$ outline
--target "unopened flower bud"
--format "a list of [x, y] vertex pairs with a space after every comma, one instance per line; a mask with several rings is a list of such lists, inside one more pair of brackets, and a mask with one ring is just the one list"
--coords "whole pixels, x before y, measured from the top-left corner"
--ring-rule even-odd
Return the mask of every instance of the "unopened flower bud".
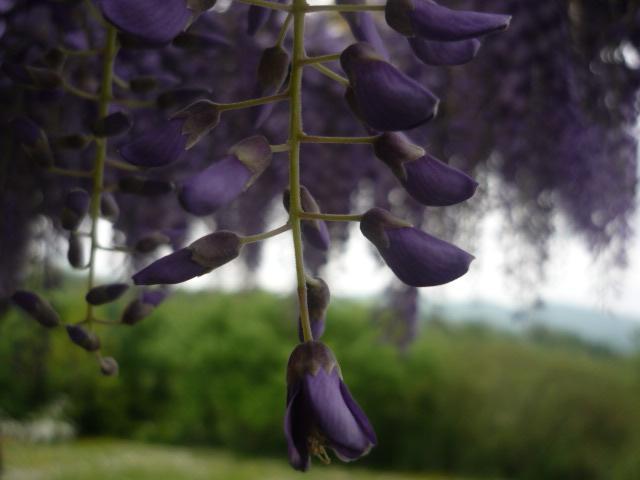
[[379, 136], [374, 143], [374, 149], [377, 157], [383, 161], [392, 171], [412, 197], [424, 205], [433, 206], [448, 206], [462, 202], [473, 196], [477, 187], [477, 182], [463, 172], [444, 163], [428, 154], [421, 148], [411, 143], [403, 134], [387, 132]]
[[184, 153], [187, 143], [187, 139], [182, 131], [184, 119], [180, 118], [174, 118], [163, 123], [157, 127], [144, 132], [121, 147], [120, 154], [124, 160], [132, 164], [140, 167], [149, 168], [166, 166], [179, 160]]
[[207, 273], [225, 264], [234, 259], [239, 255], [242, 245], [240, 238], [237, 234], [227, 231], [220, 231], [205, 236], [197, 240], [187, 247], [183, 248], [157, 260], [131, 277], [136, 285], [178, 284]]
[[51, 328], [58, 326], [60, 323], [60, 317], [50, 304], [36, 293], [28, 291], [21, 290], [16, 292], [12, 295], [11, 299], [15, 305], [19, 307], [44, 327]]
[[453, 10], [438, 4], [432, 0], [388, 0], [385, 9], [385, 18], [389, 26], [398, 32], [409, 37], [418, 36], [429, 40], [446, 41], [458, 41], [477, 37], [506, 29], [509, 25], [511, 17], [507, 15], [494, 14], [481, 12]]
[[451, 244], [430, 235], [414, 227], [384, 210], [379, 208], [373, 208], [364, 214], [360, 224], [360, 228], [365, 237], [373, 243], [384, 260], [398, 278], [408, 285], [418, 287], [441, 285], [453, 281], [466, 273], [474, 257], [466, 252]]
[[115, 283], [113, 284], [108, 284], [95, 287], [88, 291], [85, 298], [88, 303], [92, 305], [102, 305], [116, 300], [122, 296], [128, 289], [129, 285], [122, 283]]
[[131, 301], [124, 309], [121, 319], [121, 323], [128, 325], [134, 325], [152, 313], [155, 308], [166, 298], [167, 294], [164, 290], [146, 290], [139, 297]]
[[[330, 292], [328, 286], [325, 281], [318, 277], [314, 278], [307, 278], [306, 282], [307, 296], [307, 305], [312, 335], [314, 340], [319, 340], [322, 336], [325, 330], [326, 324], [326, 315], [330, 300]], [[304, 342], [304, 338], [300, 321], [298, 333], [300, 342]]]
[[80, 188], [76, 188], [68, 192], [65, 198], [64, 207], [61, 214], [61, 222], [62, 228], [71, 231], [76, 231], [89, 210], [90, 198], [88, 192]]
[[104, 218], [112, 222], [114, 222], [119, 218], [120, 210], [114, 196], [109, 192], [102, 192], [100, 199], [100, 215]]
[[229, 149], [229, 154], [206, 169], [185, 181], [180, 190], [179, 201], [185, 210], [195, 215], [209, 215], [215, 212], [218, 208], [231, 202], [251, 186], [270, 164], [272, 155], [269, 143], [263, 136], [254, 136], [243, 140]]
[[168, 236], [161, 232], [156, 231], [142, 237], [137, 240], [134, 246], [134, 250], [138, 253], [144, 253], [142, 254], [150, 253], [157, 249], [159, 246], [169, 244], [171, 239]]
[[78, 269], [84, 269], [86, 266], [86, 261], [83, 244], [81, 237], [74, 233], [70, 234], [67, 255], [67, 259], [72, 267]]
[[419, 83], [405, 75], [385, 60], [368, 43], [360, 42], [350, 46], [342, 52], [340, 59], [342, 67], [349, 79], [352, 91], [350, 100], [358, 115], [369, 126], [380, 131], [395, 131], [415, 128], [431, 120], [436, 114], [439, 100], [428, 90]]
[[131, 118], [123, 112], [115, 112], [101, 119], [99, 119], [91, 126], [91, 130], [96, 137], [110, 137], [119, 135], [124, 133], [131, 128]]
[[172, 182], [161, 180], [149, 179], [132, 176], [127, 176], [121, 178], [118, 182], [118, 188], [121, 193], [133, 194], [143, 196], [155, 196], [164, 195], [170, 193], [174, 190], [174, 186]]
[[88, 351], [95, 351], [99, 350], [101, 345], [99, 337], [94, 332], [90, 331], [81, 325], [67, 325], [66, 328], [68, 336], [72, 342]]
[[[322, 220], [303, 220], [301, 224], [302, 233], [306, 241], [313, 247], [326, 252], [330, 246], [330, 237], [326, 223]], [[301, 207], [304, 212], [311, 213], [321, 213], [321, 209], [307, 188], [301, 185], [300, 190], [300, 197]], [[290, 189], [285, 189], [283, 196], [283, 203], [287, 211], [289, 211], [290, 205]]]
[[279, 45], [264, 49], [259, 63], [257, 75], [259, 85], [262, 87], [263, 91], [270, 94], [278, 91], [286, 79], [289, 69], [290, 59], [288, 53]]
[[101, 357], [99, 360], [99, 364], [101, 373], [105, 376], [115, 376], [118, 374], [119, 368], [117, 361], [112, 357]]
[[218, 125], [220, 118], [220, 114], [219, 105], [208, 100], [199, 100], [186, 107], [186, 108], [174, 114], [173, 119], [183, 119], [181, 134], [187, 137], [186, 146], [187, 150], [191, 148], [196, 144], [207, 134]]
[[29, 158], [41, 167], [46, 168], [50, 167], [54, 165], [54, 160], [46, 133], [34, 122], [30, 119], [23, 116], [15, 118], [12, 122], [13, 131], [16, 138]]

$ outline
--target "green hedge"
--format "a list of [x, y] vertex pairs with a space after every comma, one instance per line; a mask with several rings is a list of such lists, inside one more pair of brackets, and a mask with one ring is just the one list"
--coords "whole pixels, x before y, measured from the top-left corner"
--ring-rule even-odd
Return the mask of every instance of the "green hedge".
[[[376, 428], [380, 443], [364, 462], [370, 466], [401, 469], [482, 474], [525, 479], [638, 479], [640, 474], [640, 359], [605, 354], [550, 334], [532, 339], [512, 337], [475, 326], [451, 326], [435, 320], [427, 323], [419, 339], [404, 353], [384, 342], [367, 305], [340, 300], [331, 306], [325, 341], [334, 349], [341, 363], [344, 377]], [[261, 293], [237, 294], [178, 294], [138, 326], [110, 328], [101, 331], [106, 350], [118, 358], [122, 374], [116, 379], [99, 377], [91, 357], [70, 345], [63, 331], [46, 332], [15, 311], [0, 321], [0, 408], [12, 416], [23, 419], [59, 397], [69, 399], [71, 419], [88, 435], [114, 435], [154, 441], [219, 445], [250, 454], [284, 455], [282, 420], [285, 400], [284, 369], [296, 336], [292, 301]], [[80, 316], [84, 308], [65, 291], [53, 300], [66, 319]], [[103, 307], [102, 317], [116, 317], [119, 306]]]

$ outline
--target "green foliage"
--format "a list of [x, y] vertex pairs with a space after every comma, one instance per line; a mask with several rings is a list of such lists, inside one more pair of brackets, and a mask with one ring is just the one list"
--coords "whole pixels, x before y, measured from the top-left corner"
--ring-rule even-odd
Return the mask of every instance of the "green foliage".
[[[427, 323], [420, 338], [404, 353], [384, 342], [366, 304], [337, 300], [330, 308], [325, 341], [334, 349], [350, 389], [368, 414], [378, 433], [379, 445], [363, 462], [369, 466], [529, 479], [601, 479], [630, 480], [638, 478], [640, 434], [640, 360], [602, 352], [548, 332], [530, 338], [514, 337], [477, 326], [452, 326], [435, 319]], [[283, 455], [286, 450], [281, 428], [285, 401], [284, 367], [297, 335], [293, 302], [262, 293], [238, 294], [177, 294], [140, 325], [99, 330], [107, 350], [121, 362], [120, 378], [101, 378], [93, 361], [85, 352], [70, 345], [63, 332], [48, 333], [15, 312], [0, 322], [0, 410], [21, 419], [61, 396], [70, 400], [70, 416], [85, 434], [127, 436], [144, 440], [221, 445], [242, 453]], [[53, 299], [65, 318], [77, 317], [83, 306], [63, 296]], [[114, 317], [118, 310], [110, 305], [101, 314]]]

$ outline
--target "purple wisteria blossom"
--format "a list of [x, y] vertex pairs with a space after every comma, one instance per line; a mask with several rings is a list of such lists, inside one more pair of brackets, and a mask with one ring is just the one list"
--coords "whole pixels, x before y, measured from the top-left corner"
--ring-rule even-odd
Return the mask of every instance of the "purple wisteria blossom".
[[342, 378], [339, 365], [332, 351], [325, 344], [314, 341], [300, 344], [295, 348], [290, 357], [287, 369], [287, 408], [284, 423], [284, 428], [288, 446], [289, 460], [295, 470], [306, 471], [310, 465], [310, 456], [315, 455], [325, 462], [329, 461], [325, 447], [331, 448], [342, 461], [352, 461], [366, 455], [377, 442], [375, 433], [365, 414], [353, 398]]
[[351, 83], [347, 94], [351, 97], [351, 106], [357, 116], [369, 126], [380, 131], [393, 131], [413, 129], [430, 121], [436, 114], [439, 100], [428, 90], [416, 81], [402, 73], [377, 53], [371, 45], [361, 42], [350, 46], [342, 52], [340, 59], [342, 67]]
[[408, 285], [416, 287], [436, 286], [451, 282], [466, 273], [474, 257], [468, 253], [453, 245], [428, 234], [395, 217], [385, 210], [378, 208], [374, 208], [365, 213], [360, 224], [360, 228], [365, 237], [374, 244], [384, 261], [399, 279]]

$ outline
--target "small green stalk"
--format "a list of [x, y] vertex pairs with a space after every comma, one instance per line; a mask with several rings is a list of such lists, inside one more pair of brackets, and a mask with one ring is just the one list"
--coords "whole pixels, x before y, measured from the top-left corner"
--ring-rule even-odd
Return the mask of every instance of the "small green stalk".
[[336, 222], [360, 222], [363, 215], [359, 214], [335, 214], [317, 213], [303, 212], [299, 215], [301, 219], [312, 220], [320, 220]]
[[319, 63], [312, 63], [308, 65], [315, 69], [324, 75], [333, 80], [341, 84], [346, 87], [350, 86], [349, 80], [335, 72], [326, 66]]
[[218, 110], [221, 111], [234, 110], [248, 108], [281, 101], [289, 99], [290, 97], [289, 93], [285, 91], [285, 92], [269, 96], [261, 97], [242, 101], [222, 104], [218, 105]]
[[[93, 289], [95, 280], [95, 258], [98, 247], [97, 238], [97, 228], [100, 211], [100, 197], [103, 190], [104, 172], [107, 150], [107, 138], [96, 138], [96, 152], [93, 169], [93, 181], [90, 204], [91, 233], [90, 234], [91, 243], [89, 263], [89, 271], [87, 283], [87, 290]], [[117, 53], [117, 32], [114, 26], [108, 26], [107, 31], [107, 36], [103, 59], [102, 78], [98, 104], [98, 116], [100, 120], [108, 115], [112, 91], [115, 58]], [[91, 304], [87, 303], [87, 308], [85, 318], [91, 326], [93, 314]]]
[[302, 80], [305, 55], [304, 37], [305, 19], [305, 11], [308, 7], [306, 0], [294, 0], [291, 11], [293, 15], [293, 45], [291, 75], [289, 90], [290, 102], [290, 130], [289, 137], [290, 149], [289, 153], [290, 197], [289, 213], [294, 247], [298, 298], [302, 331], [304, 341], [308, 342], [313, 340], [307, 304], [307, 297], [303, 259], [303, 247], [302, 242], [300, 216], [302, 212], [300, 189], [300, 171], [299, 167], [301, 138], [304, 134], [302, 122]]
[[267, 239], [278, 235], [287, 231], [291, 229], [291, 224], [287, 223], [275, 229], [259, 234], [241, 237], [241, 242], [244, 244], [248, 244], [253, 243]]

